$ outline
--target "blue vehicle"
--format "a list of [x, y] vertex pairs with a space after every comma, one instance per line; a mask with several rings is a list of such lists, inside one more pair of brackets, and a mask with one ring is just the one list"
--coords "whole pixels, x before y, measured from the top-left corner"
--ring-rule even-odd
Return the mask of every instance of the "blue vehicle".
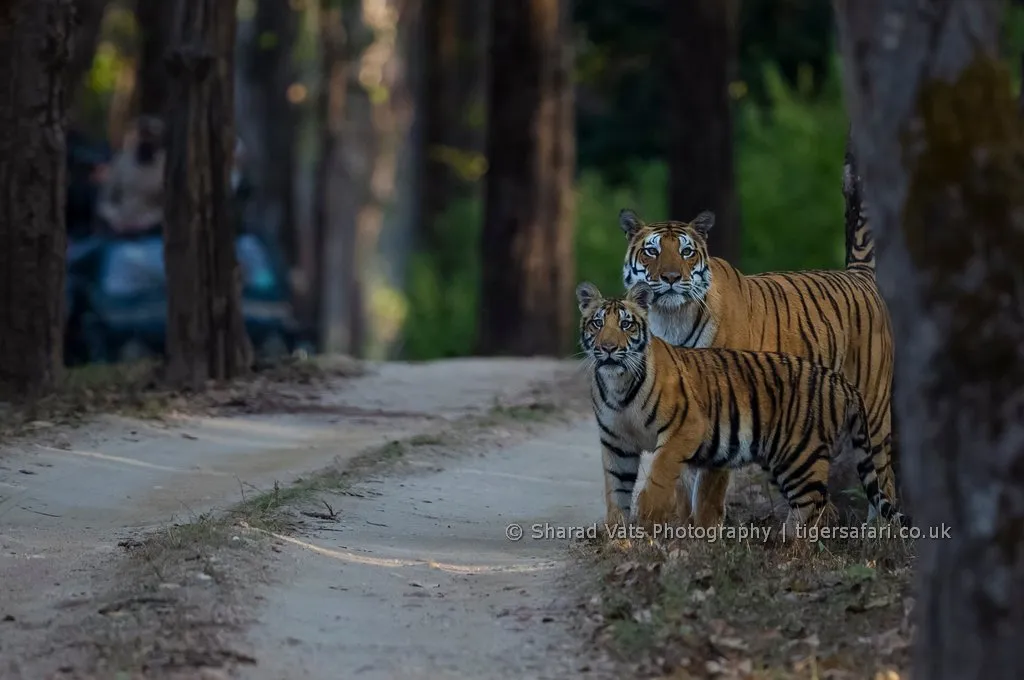
[[[135, 237], [95, 236], [80, 240], [68, 248], [68, 362], [116, 362], [163, 355], [165, 351], [167, 293], [163, 254], [163, 239], [160, 234]], [[251, 233], [242, 233], [236, 239], [236, 250], [243, 277], [242, 305], [245, 324], [257, 356], [271, 358], [301, 351], [312, 352], [312, 345], [294, 317], [284, 266], [260, 237]]]

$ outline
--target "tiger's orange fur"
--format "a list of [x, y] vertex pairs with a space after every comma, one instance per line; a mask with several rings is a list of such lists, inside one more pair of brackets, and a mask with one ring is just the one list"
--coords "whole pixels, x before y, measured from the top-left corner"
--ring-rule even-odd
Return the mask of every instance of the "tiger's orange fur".
[[870, 503], [883, 518], [907, 525], [910, 521], [878, 487], [878, 472], [883, 463], [881, 451], [872, 456], [865, 410], [860, 394], [841, 374], [815, 362], [788, 354], [717, 348], [690, 349], [674, 347], [651, 334], [647, 314], [654, 293], [646, 283], [635, 284], [625, 296], [605, 299], [593, 284], [581, 282], [576, 291], [581, 314], [580, 343], [591, 362], [592, 402], [602, 447], [608, 524], [621, 525], [629, 519], [642, 448], [655, 451], [646, 485], [637, 498], [636, 516], [644, 526], [673, 521], [676, 508], [674, 491], [684, 462], [702, 469], [719, 470], [757, 464], [767, 471], [791, 507], [791, 520], [801, 523], [818, 520], [829, 502], [828, 483], [832, 458], [843, 450], [851, 450], [859, 476]]
[[[884, 461], [880, 476], [884, 493], [895, 499], [895, 485], [891, 467], [891, 392], [894, 352], [889, 313], [874, 279], [874, 249], [869, 226], [861, 209], [847, 229], [847, 268], [840, 270], [795, 271], [745, 275], [728, 262], [708, 255], [706, 237], [714, 222], [714, 214], [706, 210], [690, 222], [669, 221], [645, 224], [632, 211], [622, 210], [619, 224], [629, 238], [622, 277], [627, 288], [639, 282], [649, 283], [655, 293], [649, 316], [653, 334], [674, 345], [691, 348], [712, 347], [785, 352], [816, 361], [844, 374], [862, 395], [867, 412], [872, 451]], [[686, 475], [681, 478], [680, 513], [705, 527], [722, 522], [730, 473], [724, 470], [691, 471], [693, 490], [686, 490]], [[845, 181], [855, 182], [848, 165]]]

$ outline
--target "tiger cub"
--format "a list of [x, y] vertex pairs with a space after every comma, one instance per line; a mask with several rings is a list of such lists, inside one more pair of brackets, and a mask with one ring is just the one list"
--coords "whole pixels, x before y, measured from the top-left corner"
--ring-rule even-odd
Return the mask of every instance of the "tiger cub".
[[623, 298], [604, 298], [595, 286], [587, 281], [578, 285], [576, 295], [581, 314], [580, 342], [592, 365], [592, 403], [600, 431], [604, 467], [608, 525], [626, 524], [643, 449], [655, 452], [646, 486], [637, 497], [637, 517], [644, 526], [672, 521], [675, 512], [675, 486], [684, 464], [706, 469], [733, 469], [757, 463], [769, 474], [791, 507], [789, 522], [816, 521], [827, 505], [830, 458], [849, 446], [857, 463], [857, 472], [870, 502], [881, 517], [906, 525], [910, 521], [879, 488], [878, 471], [882, 461], [872, 457], [864, 407], [860, 395], [841, 374], [805, 359], [788, 354], [719, 348], [688, 349], [673, 346], [652, 335], [647, 316], [654, 292], [646, 283], [635, 283]]

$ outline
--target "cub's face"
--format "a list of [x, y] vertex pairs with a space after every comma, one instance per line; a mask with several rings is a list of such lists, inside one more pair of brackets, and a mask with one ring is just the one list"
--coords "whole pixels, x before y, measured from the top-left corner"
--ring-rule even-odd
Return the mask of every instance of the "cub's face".
[[580, 345], [599, 369], [610, 367], [618, 369], [635, 368], [646, 349], [650, 336], [647, 318], [647, 309], [654, 294], [650, 287], [642, 283], [635, 286], [622, 298], [603, 298], [597, 287], [587, 281], [577, 287], [577, 299], [581, 313], [580, 332]]
[[675, 309], [688, 302], [703, 300], [710, 289], [711, 277], [706, 237], [714, 223], [714, 214], [709, 211], [702, 212], [690, 223], [673, 221], [645, 224], [630, 209], [620, 212], [620, 226], [629, 239], [623, 270], [623, 281], [627, 289], [640, 282], [649, 284], [654, 294], [652, 305], [664, 310]]

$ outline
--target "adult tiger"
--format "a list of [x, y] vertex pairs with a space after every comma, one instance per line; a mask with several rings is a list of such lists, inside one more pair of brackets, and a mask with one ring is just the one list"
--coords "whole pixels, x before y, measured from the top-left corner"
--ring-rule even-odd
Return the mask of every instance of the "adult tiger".
[[684, 462], [702, 469], [725, 469], [757, 464], [767, 471], [788, 502], [796, 524], [816, 523], [829, 502], [828, 483], [832, 458], [842, 450], [850, 450], [871, 507], [884, 518], [907, 526], [911, 520], [900, 512], [893, 499], [880, 490], [877, 475], [882, 461], [870, 452], [866, 413], [860, 394], [842, 374], [813, 361], [790, 354], [719, 348], [686, 349], [673, 346], [651, 334], [647, 315], [654, 293], [646, 283], [636, 283], [625, 296], [604, 298], [591, 282], [580, 283], [575, 291], [581, 313], [580, 344], [590, 359], [592, 404], [599, 427], [605, 478], [606, 520], [610, 526], [624, 525], [629, 518], [642, 448], [656, 452], [646, 484], [637, 499], [636, 517], [646, 526], [671, 521], [674, 510], [673, 493]]
[[[880, 455], [884, 463], [880, 475], [883, 492], [890, 498], [896, 498], [892, 461], [891, 392], [894, 354], [889, 313], [875, 283], [873, 238], [864, 208], [852, 195], [859, 182], [849, 152], [844, 170], [844, 192], [847, 198], [846, 267], [842, 270], [812, 270], [744, 275], [728, 262], [708, 255], [706, 238], [716, 219], [711, 211], [702, 212], [692, 222], [668, 221], [646, 224], [631, 210], [620, 211], [620, 225], [628, 238], [622, 279], [627, 289], [640, 282], [649, 284], [655, 292], [649, 316], [653, 334], [674, 345], [691, 348], [714, 347], [784, 352], [814, 360], [844, 374], [862, 395], [866, 407], [873, 455]], [[679, 510], [683, 519], [692, 515], [700, 526], [718, 525], [724, 518], [726, 493], [730, 477], [728, 470], [697, 470], [689, 491], [685, 474], [680, 479]]]

